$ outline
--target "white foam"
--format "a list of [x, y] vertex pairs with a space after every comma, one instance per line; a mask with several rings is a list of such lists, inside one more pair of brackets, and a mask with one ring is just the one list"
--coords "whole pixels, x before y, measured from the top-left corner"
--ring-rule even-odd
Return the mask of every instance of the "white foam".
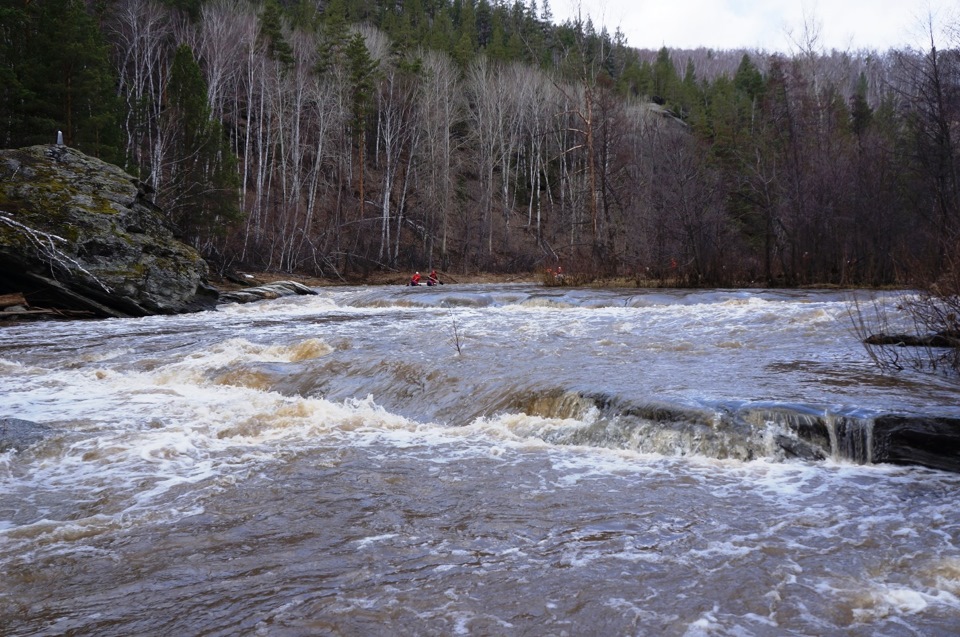
[[929, 596], [919, 591], [896, 586], [891, 587], [878, 587], [864, 592], [858, 595], [852, 610], [854, 618], [859, 622], [864, 623], [886, 618], [892, 615], [914, 614], [927, 610]]
[[339, 308], [338, 303], [326, 292], [322, 291], [316, 295], [307, 295], [287, 296], [265, 302], [239, 303], [224, 304], [217, 307], [216, 313], [229, 317], [253, 317], [266, 318], [280, 316], [286, 317], [291, 316], [303, 317]]
[[719, 606], [714, 604], [712, 610], [704, 612], [699, 618], [689, 624], [684, 633], [684, 637], [705, 637], [715, 634], [723, 628], [716, 615], [719, 611]]
[[355, 541], [358, 549], [364, 549], [371, 545], [398, 537], [398, 534], [392, 533], [394, 534], [385, 534], [363, 538]]

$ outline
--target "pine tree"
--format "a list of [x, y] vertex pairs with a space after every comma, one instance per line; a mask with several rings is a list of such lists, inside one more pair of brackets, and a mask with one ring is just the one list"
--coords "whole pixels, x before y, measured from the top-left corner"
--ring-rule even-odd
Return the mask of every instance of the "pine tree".
[[448, 53], [452, 53], [456, 42], [453, 22], [449, 10], [445, 4], [439, 10], [434, 17], [433, 25], [428, 34], [427, 43], [429, 47], [435, 50]]
[[120, 161], [120, 136], [117, 124], [118, 103], [114, 94], [115, 78], [109, 58], [109, 52], [93, 18], [81, 0], [47, 0], [28, 4], [21, 10], [8, 3], [3, 6], [3, 60], [0, 64], [0, 76], [4, 81], [0, 93], [0, 121], [4, 127], [0, 137], [6, 145], [17, 146], [54, 142], [62, 129], [66, 143], [92, 155], [111, 161]]
[[346, 10], [342, 0], [332, 0], [325, 8], [322, 18], [321, 32], [322, 36], [318, 45], [319, 55], [315, 71], [321, 75], [329, 71], [341, 57], [349, 39], [349, 32], [346, 17]]
[[748, 54], [744, 54], [739, 65], [734, 77], [734, 84], [737, 90], [747, 96], [749, 100], [753, 101], [762, 96], [764, 88], [764, 80], [762, 75], [752, 61]]
[[308, 0], [300, 0], [288, 10], [288, 14], [292, 28], [309, 32], [315, 32], [320, 25], [321, 21], [321, 15], [318, 7], [315, 3]]
[[486, 47], [490, 43], [493, 32], [493, 9], [487, 0], [478, 0], [474, 9], [475, 13], [476, 36], [479, 47]]
[[0, 147], [15, 147], [23, 145], [21, 136], [27, 131], [23, 104], [32, 99], [30, 91], [21, 80], [23, 69], [23, 62], [27, 59], [26, 46], [29, 18], [21, 2], [9, 2], [5, 0], [0, 5]]
[[692, 59], [688, 59], [683, 79], [678, 88], [676, 98], [676, 106], [679, 114], [684, 120], [688, 120], [697, 108], [700, 95], [700, 91], [695, 71], [695, 67]]
[[202, 4], [204, 0], [162, 0], [162, 3], [168, 6], [183, 12], [188, 17], [191, 22], [196, 22], [199, 18]]
[[653, 93], [651, 97], [654, 101], [672, 108], [675, 104], [673, 102], [679, 80], [667, 47], [662, 47], [659, 52], [653, 67], [653, 83], [651, 88]]
[[292, 66], [294, 62], [292, 46], [284, 39], [282, 29], [282, 15], [280, 7], [276, 0], [269, 0], [265, 3], [261, 16], [261, 32], [260, 37], [267, 42], [268, 55], [288, 68]]
[[506, 47], [506, 38], [502, 20], [500, 14], [496, 13], [493, 18], [492, 32], [489, 41], [485, 47], [486, 52], [490, 59], [495, 60], [504, 61], [508, 59]]
[[456, 13], [457, 17], [457, 24], [459, 35], [457, 47], [460, 48], [465, 38], [471, 52], [471, 54], [476, 51], [479, 43], [477, 28], [477, 19], [475, 10], [473, 0], [460, 0], [460, 10]]
[[364, 185], [366, 134], [367, 120], [373, 107], [376, 74], [378, 63], [372, 58], [361, 33], [356, 33], [350, 38], [345, 51], [349, 73], [351, 113], [350, 129], [357, 149], [357, 166], [359, 201], [358, 215], [362, 219], [365, 197], [365, 183]]
[[850, 99], [851, 130], [859, 139], [864, 134], [869, 127], [873, 117], [873, 112], [867, 100], [867, 91], [868, 87], [865, 74], [861, 72], [859, 77], [853, 94]]
[[463, 33], [460, 37], [453, 51], [453, 58], [462, 69], [466, 68], [475, 55], [475, 48], [468, 33]]
[[181, 45], [176, 51], [171, 67], [168, 94], [169, 101], [165, 113], [166, 125], [172, 134], [173, 149], [167, 186], [158, 197], [182, 236], [201, 248], [239, 217], [236, 201], [237, 180], [234, 161], [219, 122], [210, 118], [205, 80], [189, 46]]

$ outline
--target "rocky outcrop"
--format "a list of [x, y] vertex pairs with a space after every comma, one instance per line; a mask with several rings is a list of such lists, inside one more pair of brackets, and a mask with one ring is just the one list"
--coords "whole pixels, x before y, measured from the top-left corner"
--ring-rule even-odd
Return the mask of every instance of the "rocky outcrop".
[[150, 200], [144, 184], [117, 167], [62, 145], [0, 150], [0, 294], [21, 292], [31, 306], [86, 312], [103, 318], [177, 313], [210, 308], [216, 303], [217, 293], [206, 281], [207, 265], [195, 250], [175, 239], [160, 210]]
[[317, 295], [316, 291], [309, 287], [294, 281], [276, 281], [276, 282], [224, 293], [220, 297], [220, 302], [246, 303], [264, 300], [274, 299], [286, 296], [301, 295]]
[[34, 444], [39, 442], [54, 432], [52, 428], [37, 423], [13, 418], [0, 418], [0, 453], [6, 452], [10, 450], [21, 451]]
[[860, 463], [885, 463], [920, 466], [960, 473], [960, 418], [897, 414], [879, 414], [872, 417], [834, 416], [815, 416], [809, 413], [790, 413], [786, 410], [781, 413], [763, 412], [760, 421], [776, 421], [791, 435], [776, 434], [773, 441], [784, 451], [786, 456], [814, 460], [833, 458]]

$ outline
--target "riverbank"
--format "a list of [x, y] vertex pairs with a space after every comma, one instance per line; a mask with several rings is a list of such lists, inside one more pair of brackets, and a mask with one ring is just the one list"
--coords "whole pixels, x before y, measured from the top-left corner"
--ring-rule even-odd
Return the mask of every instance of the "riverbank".
[[[529, 272], [506, 274], [480, 272], [467, 274], [439, 272], [441, 282], [453, 284], [493, 284], [526, 283], [593, 288], [625, 288], [648, 289], [674, 288], [693, 289], [687, 282], [677, 279], [644, 279], [629, 276], [609, 277], [595, 277], [571, 274], [558, 278], [543, 272]], [[210, 283], [223, 292], [282, 281], [294, 281], [310, 287], [327, 287], [349, 285], [407, 285], [413, 272], [375, 272], [365, 275], [349, 276], [341, 278], [319, 277], [293, 273], [257, 271], [240, 271], [227, 276], [210, 276]], [[725, 287], [741, 289], [769, 289], [769, 287], [755, 282], [745, 282]], [[800, 285], [790, 289], [846, 289], [834, 284]], [[876, 289], [894, 289], [881, 287]]]
[[[315, 277], [306, 275], [274, 272], [252, 272], [242, 271], [226, 276], [210, 276], [210, 283], [222, 291], [234, 291], [246, 287], [257, 286], [282, 281], [294, 281], [310, 287], [327, 287], [349, 285], [407, 285], [412, 273], [376, 272], [361, 276], [351, 276], [340, 278]], [[439, 272], [440, 282], [452, 284], [475, 284], [536, 283], [541, 282], [541, 277], [534, 273], [504, 274], [481, 273], [469, 274], [455, 274]]]

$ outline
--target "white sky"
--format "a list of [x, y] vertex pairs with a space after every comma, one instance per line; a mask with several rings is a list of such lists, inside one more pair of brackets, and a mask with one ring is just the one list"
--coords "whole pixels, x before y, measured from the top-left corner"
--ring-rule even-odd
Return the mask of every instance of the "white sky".
[[825, 49], [885, 49], [906, 46], [923, 47], [929, 45], [929, 37], [925, 36], [926, 17], [931, 13], [940, 24], [946, 21], [960, 25], [960, 0], [549, 0], [556, 23], [575, 15], [579, 6], [584, 17], [589, 14], [598, 30], [603, 24], [612, 35], [618, 25], [631, 47], [657, 49], [661, 47], [730, 49], [749, 48], [788, 52], [797, 49], [793, 41], [801, 39], [805, 14], [820, 26], [820, 46]]

